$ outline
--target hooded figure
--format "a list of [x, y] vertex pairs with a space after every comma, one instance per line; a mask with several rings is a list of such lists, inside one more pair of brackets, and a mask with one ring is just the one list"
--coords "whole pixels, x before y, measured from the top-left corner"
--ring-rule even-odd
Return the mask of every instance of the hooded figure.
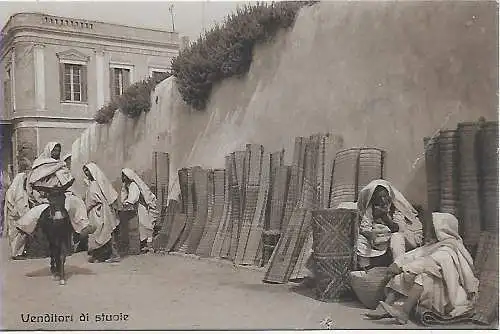
[[422, 224], [417, 216], [417, 212], [398, 190], [393, 187], [387, 180], [373, 180], [360, 191], [357, 204], [360, 214], [362, 218], [356, 248], [356, 252], [359, 259], [359, 263], [361, 267], [368, 267], [371, 258], [375, 258], [384, 255], [390, 246], [393, 260], [402, 255], [408, 250], [414, 249], [422, 244], [423, 237]]
[[[432, 214], [434, 230], [437, 242], [413, 250], [396, 259], [390, 268], [395, 268], [394, 276], [387, 285], [387, 300], [381, 303], [382, 308], [387, 311], [387, 315], [395, 318], [404, 324], [408, 319], [410, 312], [417, 303], [420, 309], [427, 310], [441, 317], [453, 318], [458, 317], [472, 310], [479, 285], [479, 280], [475, 277], [473, 259], [465, 247], [459, 234], [458, 221], [452, 214], [436, 212]], [[404, 296], [406, 301], [402, 309], [391, 304], [396, 300], [396, 296]]]
[[157, 201], [156, 197], [142, 179], [132, 170], [128, 168], [124, 168], [122, 171], [122, 180], [121, 199], [124, 206], [133, 206], [137, 212], [139, 223], [139, 229], [141, 244], [141, 248], [145, 247], [147, 241], [151, 241], [153, 233], [153, 230], [159, 215], [157, 208]]
[[66, 154], [62, 157], [62, 159], [60, 160], [64, 161], [68, 169], [71, 170], [71, 162], [72, 158], [72, 154], [71, 152]]
[[18, 173], [15, 177], [6, 193], [4, 210], [5, 226], [10, 248], [11, 257], [15, 260], [24, 258], [25, 254], [26, 241], [27, 235], [19, 230], [16, 226], [15, 222], [25, 215], [29, 211], [28, 194], [26, 188], [26, 182], [27, 180], [26, 173]]
[[[45, 147], [43, 151], [37, 159], [33, 162], [32, 169], [27, 176], [28, 180], [27, 187], [29, 198], [33, 206], [27, 214], [17, 221], [17, 226], [26, 233], [31, 234], [35, 229], [38, 220], [41, 214], [48, 206], [48, 200], [45, 195], [32, 188], [38, 186], [49, 188], [70, 188], [74, 181], [74, 178], [64, 162], [60, 160], [61, 145], [56, 142], [49, 142]], [[86, 212], [85, 205], [82, 200], [70, 192], [66, 192], [65, 208], [67, 209], [73, 228], [75, 232], [84, 234], [88, 233], [87, 227], [89, 226], [88, 216]]]
[[[89, 235], [88, 240], [88, 249], [91, 256], [89, 262], [100, 261], [115, 262], [119, 261], [119, 257], [115, 243], [114, 232], [119, 223], [114, 207], [117, 203], [118, 198], [118, 194], [112, 186], [109, 180], [95, 163], [89, 163], [82, 167], [88, 181], [88, 187], [86, 192], [85, 201], [88, 216], [91, 224], [97, 227], [95, 232]], [[111, 247], [111, 256], [101, 255], [100, 257], [98, 250], [109, 244]]]

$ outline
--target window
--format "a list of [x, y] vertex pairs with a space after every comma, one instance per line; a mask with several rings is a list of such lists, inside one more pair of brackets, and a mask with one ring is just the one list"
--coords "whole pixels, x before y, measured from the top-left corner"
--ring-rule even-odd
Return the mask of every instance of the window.
[[86, 77], [87, 75], [86, 66], [81, 64], [65, 63], [61, 63], [61, 99], [64, 102], [87, 102], [87, 92]]
[[113, 97], [122, 95], [126, 89], [130, 86], [131, 76], [131, 68], [115, 67], [111, 67], [111, 75], [110, 79], [111, 85], [111, 94]]

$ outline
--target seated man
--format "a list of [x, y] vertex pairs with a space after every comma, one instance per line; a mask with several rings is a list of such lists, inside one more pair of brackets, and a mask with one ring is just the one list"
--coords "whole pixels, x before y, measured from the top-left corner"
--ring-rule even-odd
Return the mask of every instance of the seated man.
[[[420, 312], [424, 311], [433, 313], [439, 317], [456, 318], [472, 310], [478, 292], [479, 280], [475, 277], [473, 259], [465, 247], [458, 231], [458, 220], [452, 214], [435, 212], [433, 216], [433, 223], [436, 242], [415, 249], [398, 258], [388, 269], [388, 276], [387, 293], [386, 300], [380, 303], [376, 310], [366, 314], [370, 319], [394, 318], [401, 324], [405, 324], [409, 319], [411, 311], [418, 305]], [[401, 299], [403, 303], [400, 307], [395, 303]]]
[[393, 259], [389, 259], [389, 263], [406, 252], [422, 245], [423, 235], [422, 224], [417, 216], [417, 212], [398, 190], [393, 187], [388, 181], [382, 180], [374, 180], [361, 190], [357, 204], [362, 218], [360, 226], [356, 248], [359, 266], [365, 270], [374, 265], [382, 256], [386, 255], [389, 248]]

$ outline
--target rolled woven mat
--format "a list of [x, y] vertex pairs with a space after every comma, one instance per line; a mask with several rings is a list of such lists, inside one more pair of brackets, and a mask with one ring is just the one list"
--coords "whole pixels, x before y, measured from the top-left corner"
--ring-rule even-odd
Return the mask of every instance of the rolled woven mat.
[[[229, 189], [229, 198], [231, 209], [229, 219], [228, 233], [226, 236], [226, 244], [229, 242], [228, 254], [223, 257], [234, 261], [236, 255], [241, 227], [241, 222], [244, 204], [244, 200], [241, 187], [244, 187], [245, 181], [242, 176], [245, 175], [243, 168], [245, 156], [241, 150], [232, 154], [234, 161], [231, 165], [232, 169], [230, 174], [231, 178], [231, 181]], [[234, 175], [238, 175], [235, 180]]]
[[319, 143], [320, 137], [316, 136], [312, 136], [309, 141], [306, 145], [306, 155], [304, 167], [304, 177], [302, 190], [302, 194], [300, 203], [301, 207], [310, 209], [314, 209], [318, 207], [317, 198], [317, 193], [319, 184], [317, 182], [318, 158]]
[[302, 246], [300, 251], [295, 265], [290, 276], [289, 280], [295, 280], [302, 279], [310, 275], [308, 268], [306, 266], [310, 256], [312, 256], [312, 246], [313, 242], [312, 227], [307, 234], [304, 242], [300, 242]]
[[456, 130], [441, 130], [439, 137], [440, 163], [440, 211], [446, 213], [450, 213], [458, 217], [458, 155], [457, 157], [458, 149], [458, 138]]
[[181, 194], [180, 195], [182, 213], [186, 213], [187, 211], [188, 197], [188, 169], [186, 168], [181, 168], [183, 169], [178, 170], [178, 174], [180, 190]]
[[276, 152], [270, 154], [270, 161], [269, 190], [267, 198], [264, 229], [270, 229], [271, 210], [271, 206], [274, 190], [274, 185], [276, 182], [276, 176], [279, 169], [283, 166], [284, 156], [284, 150]]
[[263, 280], [264, 282], [281, 283], [285, 283], [288, 281], [296, 263], [304, 241], [307, 236], [307, 231], [310, 230], [311, 218], [311, 211], [303, 208], [296, 208], [293, 213], [287, 229], [282, 235], [277, 244], [271, 257], [268, 269]]
[[263, 231], [262, 235], [263, 253], [263, 261], [264, 265], [268, 262], [276, 246], [277, 245], [281, 235], [280, 231], [272, 230], [274, 231]]
[[186, 192], [182, 195], [183, 203], [185, 200], [186, 219], [186, 223], [183, 230], [176, 248], [176, 251], [183, 253], [187, 251], [188, 245], [188, 240], [192, 227], [194, 223], [195, 207], [194, 196], [194, 187], [193, 168], [187, 168], [187, 178], [185, 190]]
[[440, 325], [450, 325], [454, 324], [470, 322], [473, 318], [473, 311], [469, 311], [459, 316], [454, 317], [446, 315], [446, 316], [441, 315], [420, 305], [416, 305], [414, 312], [415, 316], [418, 322], [425, 326]]
[[247, 144], [246, 147], [246, 162], [245, 160], [247, 166], [246, 171], [248, 173], [247, 180], [248, 180], [247, 184], [255, 186], [260, 184], [261, 171], [263, 154], [264, 154], [264, 148], [262, 145], [252, 144]]
[[299, 190], [299, 179], [298, 181], [299, 173], [299, 166], [290, 166], [290, 179], [288, 185], [286, 201], [285, 205], [284, 212], [280, 227], [280, 230], [285, 230], [289, 222], [294, 209], [297, 205], [300, 197]]
[[[439, 154], [439, 137], [424, 137], [425, 162], [427, 189], [427, 211], [431, 213], [440, 211], [440, 163]], [[424, 227], [424, 237], [426, 241], [433, 236], [433, 226], [431, 220], [426, 220]]]
[[464, 243], [468, 248], [472, 248], [476, 246], [479, 240], [481, 229], [481, 219], [479, 197], [479, 185], [478, 172], [476, 167], [477, 145], [477, 135], [479, 127], [477, 123], [460, 123], [458, 126], [458, 146], [459, 152], [458, 156], [459, 160], [459, 197], [460, 203], [459, 210], [460, 232], [463, 239]]
[[236, 255], [234, 260], [235, 264], [242, 264], [243, 259], [247, 246], [254, 216], [257, 206], [258, 197], [259, 191], [259, 186], [253, 186], [247, 185], [246, 188], [246, 196], [245, 194], [246, 201], [243, 215], [242, 220], [241, 231], [240, 231], [237, 249]]
[[168, 189], [169, 183], [170, 163], [169, 154], [164, 152], [154, 152], [153, 155], [153, 175], [152, 175], [156, 190], [156, 194], [158, 206], [161, 208], [161, 212], [164, 213], [163, 208], [166, 208], [168, 201]]
[[179, 203], [175, 200], [169, 200], [167, 208], [165, 210], [165, 214], [163, 218], [164, 221], [158, 235], [153, 238], [153, 249], [156, 251], [165, 250], [168, 243], [168, 239], [173, 226], [173, 222], [175, 214], [179, 209]]
[[192, 254], [196, 252], [204, 231], [208, 214], [208, 195], [209, 171], [200, 167], [193, 169], [195, 197], [194, 197], [196, 204], [196, 212], [190, 234], [188, 238], [188, 244], [187, 253]]
[[197, 250], [197, 255], [204, 257], [210, 257], [212, 249], [222, 217], [224, 208], [224, 203], [225, 169], [215, 169], [213, 172], [213, 189], [214, 191], [212, 203], [212, 210], [207, 223], [205, 232], [201, 240]]
[[168, 236], [168, 240], [165, 249], [168, 251], [173, 251], [179, 248], [179, 245], [181, 242], [180, 238], [185, 227], [187, 219], [186, 214], [178, 212], [174, 214], [173, 220], [172, 227]]
[[306, 146], [310, 139], [303, 137], [295, 137], [295, 144], [292, 165], [298, 166], [298, 188], [299, 194], [302, 190], [302, 183], [304, 175], [304, 170]]
[[373, 180], [383, 178], [383, 158], [385, 151], [377, 148], [361, 148], [360, 150], [358, 167], [357, 188], [357, 193], [359, 193], [367, 184]]
[[480, 173], [480, 190], [482, 214], [482, 221], [483, 229], [492, 232], [498, 232], [498, 223], [499, 219], [498, 214], [498, 164], [498, 122], [485, 122], [481, 128], [479, 138], [479, 145], [480, 149], [479, 153]]
[[280, 230], [281, 228], [287, 196], [288, 187], [290, 171], [290, 166], [281, 166], [277, 172], [275, 182], [273, 186], [273, 191], [271, 203], [270, 222], [270, 230]]
[[246, 170], [246, 151], [237, 151], [233, 154], [235, 154], [234, 175], [236, 175], [236, 184], [240, 192], [239, 197], [241, 205], [240, 206], [240, 215], [244, 214], [243, 213], [245, 197], [244, 199], [245, 192], [245, 188], [247, 180], [248, 173]]
[[343, 138], [344, 137], [340, 136], [329, 134], [325, 138], [325, 157], [324, 174], [325, 176], [323, 182], [323, 208], [328, 208], [330, 205], [331, 190], [333, 173], [333, 169], [335, 157], [338, 151], [342, 149], [344, 145]]
[[211, 252], [211, 257], [220, 257], [224, 244], [225, 237], [227, 233], [227, 226], [229, 221], [230, 203], [229, 192], [229, 188], [231, 169], [231, 156], [227, 155], [225, 158], [224, 198], [224, 204], [222, 214], [217, 231], [213, 244]]
[[[269, 189], [270, 165], [270, 154], [265, 154], [262, 163], [262, 171], [255, 212], [252, 220], [249, 234], [247, 244], [244, 255], [241, 261], [241, 264], [246, 265], [251, 265], [255, 264], [261, 245], [262, 236], [266, 211], [267, 198]], [[258, 257], [262, 257], [261, 253]]]
[[360, 150], [359, 148], [352, 148], [339, 151], [336, 155], [333, 172], [331, 191], [331, 195], [330, 208], [334, 208], [342, 202], [352, 202], [356, 201], [357, 173]]

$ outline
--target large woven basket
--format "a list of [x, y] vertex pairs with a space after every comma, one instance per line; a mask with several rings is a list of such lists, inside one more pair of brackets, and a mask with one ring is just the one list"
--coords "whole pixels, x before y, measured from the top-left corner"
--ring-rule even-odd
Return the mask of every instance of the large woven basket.
[[388, 281], [385, 276], [388, 268], [382, 267], [376, 267], [366, 271], [354, 271], [350, 273], [350, 284], [352, 289], [357, 297], [363, 305], [370, 309], [375, 309], [380, 301], [384, 300], [385, 296], [385, 287]]
[[358, 168], [357, 185], [357, 194], [369, 183], [373, 180], [383, 178], [383, 163], [385, 151], [377, 148], [361, 148], [359, 158]]

